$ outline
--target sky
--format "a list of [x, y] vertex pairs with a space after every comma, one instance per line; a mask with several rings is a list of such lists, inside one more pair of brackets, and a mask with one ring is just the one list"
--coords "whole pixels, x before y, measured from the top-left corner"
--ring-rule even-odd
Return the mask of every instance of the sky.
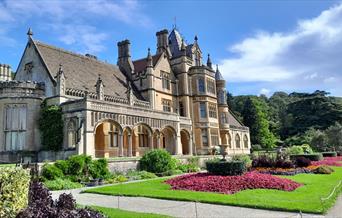
[[117, 42], [128, 38], [131, 42], [131, 52], [133, 60], [146, 57], [148, 47], [155, 53], [156, 47], [156, 32], [166, 28], [171, 30], [175, 25], [187, 42], [192, 43], [196, 34], [204, 57], [204, 63], [209, 52], [214, 64], [218, 64], [220, 70], [227, 82], [227, 88], [233, 95], [262, 94], [269, 96], [276, 91], [295, 92], [312, 92], [318, 89], [327, 91], [336, 96], [342, 96], [342, 2], [333, 0], [242, 0], [236, 1], [230, 0], [212, 1], [151, 0], [147, 1], [125, 0], [120, 1], [100, 0], [52, 0], [48, 1], [34, 0], [0, 0], [0, 63], [10, 64], [15, 72], [27, 42], [27, 31], [30, 26], [34, 33], [33, 38], [40, 41], [82, 54], [90, 53], [107, 62], [115, 64], [117, 59]]

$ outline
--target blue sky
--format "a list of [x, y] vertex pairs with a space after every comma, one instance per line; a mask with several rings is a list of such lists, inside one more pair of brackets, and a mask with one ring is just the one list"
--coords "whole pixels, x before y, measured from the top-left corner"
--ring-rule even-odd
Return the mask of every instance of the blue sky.
[[340, 1], [317, 0], [287, 1], [273, 0], [227, 1], [159, 1], [155, 0], [145, 1], [109, 1], [105, 0], [77, 1], [72, 0], [59, 1], [55, 0], [45, 1], [23, 0], [12, 1], [0, 0], [0, 63], [10, 64], [15, 70], [27, 41], [26, 34], [28, 27], [32, 27], [35, 39], [79, 53], [89, 53], [97, 55], [99, 59], [105, 60], [111, 63], [116, 63], [117, 53], [116, 43], [123, 39], [130, 38], [132, 45], [132, 57], [136, 59], [146, 56], [148, 46], [155, 52], [156, 42], [155, 32], [164, 28], [172, 29], [176, 17], [177, 27], [185, 39], [191, 44], [195, 35], [198, 35], [200, 45], [205, 57], [209, 52], [213, 62], [219, 65], [222, 72], [227, 81], [227, 89], [235, 95], [244, 94], [263, 94], [270, 95], [275, 91], [304, 91], [311, 92], [317, 89], [326, 90], [337, 96], [342, 96], [342, 57], [342, 6]]

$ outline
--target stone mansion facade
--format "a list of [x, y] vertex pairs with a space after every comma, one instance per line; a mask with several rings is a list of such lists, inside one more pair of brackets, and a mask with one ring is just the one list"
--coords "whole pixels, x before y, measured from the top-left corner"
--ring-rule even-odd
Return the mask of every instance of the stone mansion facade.
[[42, 148], [38, 121], [40, 114], [40, 105], [44, 99], [48, 105], [58, 105], [62, 108], [64, 127], [63, 150], [71, 154], [86, 154], [95, 157], [113, 157], [140, 156], [150, 149], [162, 148], [175, 155], [198, 155], [211, 153], [213, 146], [227, 144], [228, 154], [249, 153], [250, 147], [249, 129], [237, 120], [227, 106], [226, 83], [218, 68], [214, 70], [209, 54], [206, 65], [202, 60], [202, 53], [196, 36], [192, 44], [186, 43], [176, 28], [169, 33], [167, 29], [157, 32], [157, 46], [155, 55], [148, 49], [146, 57], [132, 61], [130, 50], [130, 41], [125, 40], [118, 43], [118, 55], [117, 66], [99, 60], [91, 54], [81, 55], [37, 41], [33, 37], [32, 30], [28, 31], [28, 41], [17, 69], [14, 80], [9, 77], [7, 65], [0, 65], [0, 160], [10, 162], [17, 151], [39, 152]]

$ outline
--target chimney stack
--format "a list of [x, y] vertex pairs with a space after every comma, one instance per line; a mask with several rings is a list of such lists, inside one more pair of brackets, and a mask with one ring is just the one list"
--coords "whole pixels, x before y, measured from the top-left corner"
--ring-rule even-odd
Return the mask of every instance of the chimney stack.
[[126, 74], [129, 79], [132, 79], [132, 74], [134, 71], [134, 67], [133, 63], [131, 59], [130, 50], [130, 41], [126, 39], [127, 40], [122, 41], [117, 43], [118, 49], [118, 60], [117, 64], [119, 67], [121, 71], [122, 71]]
[[162, 53], [164, 51], [168, 53], [166, 54], [169, 54], [168, 49], [169, 51], [168, 35], [168, 31], [169, 30], [165, 29], [163, 30], [162, 30], [156, 33], [157, 39], [157, 54]]
[[11, 69], [12, 68], [8, 65], [4, 64], [0, 64], [0, 81], [8, 81], [12, 80]]

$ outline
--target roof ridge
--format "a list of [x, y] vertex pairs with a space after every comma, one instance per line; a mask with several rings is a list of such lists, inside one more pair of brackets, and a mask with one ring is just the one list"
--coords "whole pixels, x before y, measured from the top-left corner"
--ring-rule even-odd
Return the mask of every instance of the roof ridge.
[[33, 40], [34, 42], [39, 44], [39, 45], [47, 47], [62, 52], [75, 56], [89, 60], [94, 61], [99, 63], [108, 65], [112, 67], [118, 67], [118, 66], [113, 64], [96, 59], [89, 57], [86, 56], [72, 51], [67, 50], [63, 48], [62, 48], [47, 44], [38, 40]]

